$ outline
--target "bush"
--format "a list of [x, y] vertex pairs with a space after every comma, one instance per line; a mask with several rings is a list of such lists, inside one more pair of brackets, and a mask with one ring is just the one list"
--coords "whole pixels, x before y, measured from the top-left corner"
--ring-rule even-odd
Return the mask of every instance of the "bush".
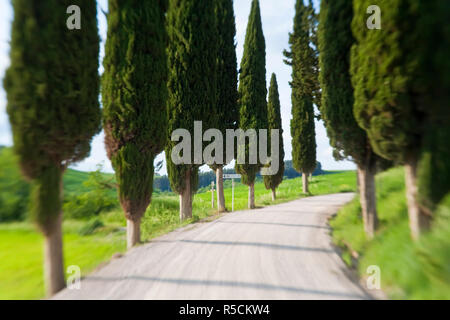
[[92, 191], [76, 196], [70, 196], [66, 201], [63, 206], [64, 217], [71, 219], [88, 219], [97, 216], [101, 213], [112, 209], [117, 207], [117, 201], [114, 197], [112, 200], [109, 196]]
[[112, 209], [118, 207], [118, 202], [114, 183], [110, 180], [107, 180], [100, 171], [101, 167], [96, 171], [89, 173], [89, 179], [82, 183], [86, 191], [86, 192], [76, 195], [70, 195], [65, 201], [63, 208], [65, 218], [78, 219], [88, 219], [97, 216], [101, 213]]
[[95, 231], [95, 230], [104, 226], [103, 222], [98, 219], [94, 219], [86, 223], [79, 231], [79, 235], [84, 236], [93, 234]]

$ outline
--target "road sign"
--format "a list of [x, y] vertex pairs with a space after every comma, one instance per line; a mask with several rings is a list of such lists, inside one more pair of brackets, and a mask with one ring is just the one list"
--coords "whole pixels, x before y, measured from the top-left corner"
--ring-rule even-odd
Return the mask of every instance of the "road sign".
[[223, 179], [240, 179], [241, 177], [241, 175], [239, 174], [224, 174], [223, 177]]
[[234, 179], [240, 179], [241, 177], [241, 175], [239, 174], [224, 174], [223, 177], [223, 179], [231, 179], [232, 181], [232, 213], [234, 210]]

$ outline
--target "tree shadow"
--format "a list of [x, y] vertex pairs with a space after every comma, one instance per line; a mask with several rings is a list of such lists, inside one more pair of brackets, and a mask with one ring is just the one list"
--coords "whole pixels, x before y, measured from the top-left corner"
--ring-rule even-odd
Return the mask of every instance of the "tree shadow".
[[294, 293], [315, 295], [322, 296], [327, 296], [331, 298], [341, 298], [364, 299], [370, 299], [372, 298], [363, 292], [359, 294], [327, 290], [310, 289], [290, 286], [284, 286], [260, 283], [237, 281], [217, 280], [190, 279], [176, 278], [163, 278], [134, 275], [129, 276], [113, 277], [90, 276], [84, 281], [103, 282], [126, 281], [130, 280], [135, 281], [145, 281], [157, 283], [165, 283], [183, 286], [200, 286], [223, 287], [228, 287], [260, 290], [269, 291], [281, 291]]
[[150, 243], [172, 243], [176, 242], [193, 244], [208, 245], [233, 246], [242, 246], [259, 247], [277, 250], [282, 250], [303, 251], [308, 252], [331, 253], [337, 252], [331, 249], [321, 248], [314, 248], [297, 246], [276, 244], [269, 243], [251, 242], [226, 241], [215, 241], [197, 240], [182, 239], [178, 240], [154, 240]]
[[217, 223], [241, 224], [245, 224], [266, 225], [273, 225], [287, 227], [288, 227], [311, 228], [329, 230], [331, 230], [331, 228], [326, 226], [313, 225], [301, 224], [289, 224], [285, 223], [269, 222], [246, 221], [217, 221]]

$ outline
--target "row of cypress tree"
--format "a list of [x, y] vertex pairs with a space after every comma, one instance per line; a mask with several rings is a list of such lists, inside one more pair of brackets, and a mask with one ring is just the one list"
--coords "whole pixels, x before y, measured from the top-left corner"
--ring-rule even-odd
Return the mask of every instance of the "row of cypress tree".
[[[238, 127], [243, 130], [253, 129], [257, 130], [262, 129], [268, 129], [269, 136], [272, 128], [280, 130], [280, 137], [278, 154], [279, 158], [273, 158], [273, 161], [279, 161], [279, 170], [275, 175], [269, 176], [264, 176], [264, 182], [266, 189], [272, 190], [272, 199], [275, 200], [276, 196], [276, 189], [283, 179], [284, 169], [284, 148], [283, 144], [279, 96], [276, 75], [272, 73], [269, 94], [269, 103], [266, 99], [267, 94], [266, 77], [266, 48], [262, 25], [259, 0], [253, 0], [247, 26], [243, 55], [240, 66], [238, 96], [239, 117], [237, 120]], [[256, 164], [251, 164], [247, 160], [245, 164], [236, 164], [236, 172], [241, 174], [241, 182], [245, 184], [249, 187], [248, 199], [248, 209], [255, 209], [255, 194], [254, 187], [256, 175], [265, 164], [260, 162]], [[249, 160], [249, 144], [245, 144], [245, 158]]]
[[[168, 112], [168, 134], [179, 128], [183, 128], [192, 133], [194, 129], [194, 121], [202, 121], [203, 130], [210, 128], [218, 128], [224, 137], [226, 129], [268, 129], [268, 111], [272, 116], [271, 128], [281, 128], [280, 106], [275, 76], [273, 81], [274, 91], [269, 109], [267, 104], [265, 44], [258, 0], [252, 1], [239, 77], [239, 87], [237, 91], [237, 67], [235, 47], [235, 36], [236, 32], [232, 0], [218, 0], [206, 3], [193, 1], [175, 1], [170, 3], [168, 15], [167, 28], [169, 34], [168, 59], [169, 74], [168, 87], [169, 91]], [[192, 217], [192, 198], [197, 188], [199, 167], [205, 162], [186, 165], [177, 165], [172, 162], [171, 153], [178, 142], [170, 141], [170, 136], [166, 148], [166, 160], [171, 187], [180, 197], [180, 219], [184, 220]], [[242, 175], [241, 181], [249, 186], [249, 208], [255, 208], [254, 185], [256, 174], [264, 164], [236, 164], [236, 171]], [[223, 165], [209, 164], [216, 172], [218, 212], [226, 211], [223, 187]], [[276, 179], [267, 178], [267, 188], [272, 189], [274, 195], [276, 187], [281, 183], [283, 174], [281, 169]], [[194, 159], [195, 144], [192, 140], [191, 152]], [[222, 148], [225, 155], [227, 147], [225, 141]], [[203, 12], [202, 19], [198, 18], [198, 12]], [[247, 144], [245, 154], [249, 157]]]
[[[448, 143], [450, 136], [450, 114], [448, 110], [450, 103], [450, 29], [446, 27], [450, 13], [450, 3], [445, 1], [384, 0], [374, 1], [321, 0], [319, 41], [322, 94], [321, 111], [331, 143], [338, 158], [349, 156], [357, 163], [361, 201], [365, 229], [369, 236], [373, 236], [377, 223], [374, 174], [378, 163], [385, 163], [386, 159], [405, 166], [407, 198], [411, 235], [415, 239], [430, 226], [434, 209], [450, 190], [450, 150]], [[382, 13], [382, 30], [370, 30], [366, 27], [367, 9], [372, 4], [378, 5]]]
[[[270, 129], [281, 129], [280, 103], [275, 74], [272, 78], [269, 107], [266, 100], [265, 44], [258, 0], [253, 0], [249, 20], [241, 65], [239, 90], [237, 90], [237, 68], [234, 38], [236, 32], [232, 0], [201, 1], [175, 0], [159, 1], [158, 5], [145, 3], [135, 4], [133, 0], [126, 1], [110, 0], [102, 92], [104, 109], [105, 144], [117, 176], [120, 202], [127, 218], [127, 242], [129, 248], [140, 242], [140, 221], [151, 200], [155, 156], [164, 148], [169, 179], [172, 190], [180, 195], [180, 220], [192, 218], [192, 200], [198, 185], [198, 170], [205, 160], [195, 159], [196, 142], [190, 140], [193, 164], [175, 164], [172, 160], [172, 153], [178, 142], [171, 139], [173, 131], [182, 128], [193, 134], [195, 121], [201, 121], [203, 130], [218, 128], [224, 134], [226, 129], [267, 129], [270, 120]], [[249, 208], [254, 208], [254, 183], [256, 175], [263, 164], [253, 165], [236, 165], [236, 171], [242, 174], [242, 182], [249, 185]], [[219, 211], [226, 211], [223, 189], [223, 165], [207, 163], [216, 171]], [[267, 188], [271, 190], [275, 198], [275, 188], [281, 183], [284, 169], [283, 157], [279, 157], [280, 169], [277, 175], [265, 179]], [[154, 30], [150, 38], [143, 30]], [[282, 138], [280, 154], [284, 156]], [[248, 158], [248, 144], [245, 152]], [[224, 154], [227, 147], [224, 143]]]
[[[32, 182], [32, 215], [45, 237], [45, 280], [48, 297], [65, 287], [62, 242], [62, 176], [67, 166], [83, 159], [89, 154], [92, 137], [99, 132], [103, 123], [106, 150], [116, 174], [119, 200], [127, 220], [127, 244], [129, 248], [140, 242], [140, 222], [151, 201], [155, 158], [161, 151], [166, 150], [168, 172], [172, 190], [180, 194], [180, 219], [192, 217], [192, 197], [197, 187], [199, 164], [174, 165], [170, 157], [174, 144], [170, 139], [170, 132], [182, 127], [193, 133], [194, 121], [202, 121], [204, 130], [218, 127], [222, 132], [239, 127], [246, 129], [281, 128], [280, 104], [276, 76], [272, 76], [268, 106], [266, 100], [265, 47], [258, 0], [253, 0], [241, 69], [239, 92], [237, 88], [237, 67], [234, 38], [236, 32], [232, 0], [201, 1], [179, 0], [138, 1], [134, 0], [110, 0], [107, 16], [108, 30], [105, 48], [104, 71], [101, 82], [99, 76], [99, 43], [96, 2], [91, 0], [46, 0], [39, 3], [22, 0], [13, 0], [14, 16], [11, 40], [11, 63], [4, 80], [8, 101], [7, 110], [12, 128], [15, 151], [18, 155], [23, 174]], [[236, 167], [242, 173], [244, 182], [250, 186], [249, 207], [254, 208], [254, 182], [256, 173], [263, 164]], [[81, 7], [81, 29], [69, 30], [66, 26], [66, 16], [61, 15], [71, 4]], [[217, 173], [219, 211], [226, 211], [223, 193], [222, 165], [209, 164]], [[275, 195], [275, 188], [281, 183], [283, 166], [281, 162], [279, 175], [264, 179], [267, 186]], [[100, 81], [103, 109], [99, 104]]]

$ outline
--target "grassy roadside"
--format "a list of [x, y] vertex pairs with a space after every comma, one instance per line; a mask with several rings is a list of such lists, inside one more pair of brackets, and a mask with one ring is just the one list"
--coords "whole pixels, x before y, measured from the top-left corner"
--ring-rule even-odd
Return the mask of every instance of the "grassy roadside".
[[[34, 226], [27, 222], [0, 224], [0, 299], [38, 299], [44, 296], [42, 261], [43, 256], [42, 247], [42, 236], [35, 230]], [[126, 225], [121, 209], [115, 209], [88, 220], [65, 220], [63, 225], [64, 233], [64, 242], [65, 266], [78, 265], [81, 269], [83, 275], [90, 273], [100, 264], [109, 260], [114, 253], [124, 252], [126, 247], [124, 226]], [[179, 223], [178, 200], [177, 195], [163, 194], [154, 195], [151, 205], [147, 211], [142, 223], [142, 240], [149, 240], [182, 226], [216, 214], [216, 210], [211, 208], [211, 192], [196, 194], [194, 200], [193, 219], [183, 223]], [[310, 190], [312, 195], [354, 191], [356, 186], [356, 177], [355, 172], [344, 172], [313, 177], [310, 186]], [[277, 190], [277, 199], [275, 204], [297, 199], [306, 195], [301, 194], [301, 179], [297, 178], [284, 181]], [[260, 207], [272, 204], [270, 191], [265, 189], [263, 184], [260, 180], [255, 186], [256, 205]], [[235, 189], [235, 210], [247, 209], [247, 200], [248, 188], [238, 183]], [[227, 207], [231, 209], [231, 189], [227, 188], [225, 194]]]
[[415, 243], [410, 238], [405, 192], [403, 168], [395, 168], [378, 175], [376, 180], [377, 188], [377, 205], [380, 223], [379, 229], [373, 241], [365, 238], [361, 217], [361, 210], [358, 197], [339, 211], [338, 215], [329, 222], [333, 229], [333, 242], [343, 249], [343, 258], [347, 264], [356, 268], [360, 276], [364, 278], [368, 266], [375, 265], [380, 266], [382, 288], [391, 299], [450, 299], [450, 198], [446, 199], [435, 214], [436, 218], [432, 230]]

